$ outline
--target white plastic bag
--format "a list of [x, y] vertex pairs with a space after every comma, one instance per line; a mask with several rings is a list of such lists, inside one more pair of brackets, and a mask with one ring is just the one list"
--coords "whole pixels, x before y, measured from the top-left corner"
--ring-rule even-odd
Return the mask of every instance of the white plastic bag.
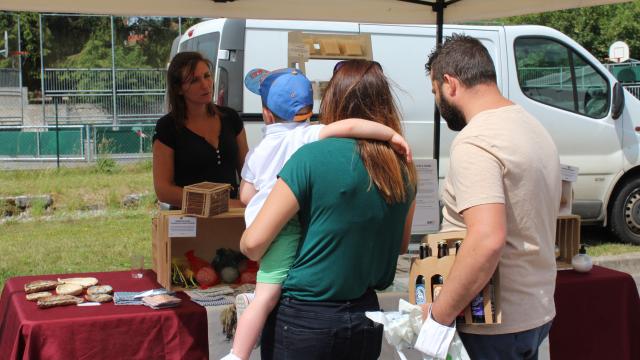
[[[412, 349], [418, 337], [423, 323], [422, 316], [422, 307], [411, 304], [400, 298], [397, 312], [366, 312], [366, 316], [373, 321], [384, 325], [384, 335], [387, 342], [396, 349], [396, 351], [401, 360], [408, 360], [406, 350]], [[448, 354], [446, 360], [470, 360], [470, 359], [456, 331], [454, 335], [448, 350]], [[422, 354], [423, 360], [432, 360], [433, 358]]]

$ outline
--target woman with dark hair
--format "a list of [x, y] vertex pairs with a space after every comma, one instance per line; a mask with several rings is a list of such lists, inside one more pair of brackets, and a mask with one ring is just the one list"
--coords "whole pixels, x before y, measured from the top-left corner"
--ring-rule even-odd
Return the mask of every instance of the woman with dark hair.
[[233, 188], [231, 194], [231, 198], [237, 198], [238, 180], [248, 149], [246, 136], [241, 118], [232, 108], [217, 106], [212, 102], [214, 80], [212, 63], [198, 52], [184, 52], [176, 54], [169, 66], [167, 78], [169, 113], [158, 120], [153, 138], [153, 170], [154, 186], [158, 199], [162, 202], [170, 204], [172, 208], [180, 208], [182, 201], [182, 190], [184, 186], [205, 181], [231, 184]]
[[[240, 246], [244, 253], [252, 259], [260, 259], [278, 233], [293, 216], [297, 215], [303, 232], [295, 259], [283, 284], [280, 302], [270, 315], [262, 333], [261, 359], [377, 359], [381, 350], [382, 328], [365, 317], [365, 311], [379, 311], [376, 291], [388, 287], [394, 279], [398, 255], [407, 251], [415, 202], [416, 168], [384, 142], [338, 138], [329, 138], [303, 146], [290, 159], [279, 174], [277, 182], [256, 218], [243, 235]], [[379, 64], [361, 59], [339, 63], [325, 93], [320, 110], [321, 121], [326, 124], [354, 117], [371, 120], [386, 125], [402, 135], [400, 120], [389, 85]]]

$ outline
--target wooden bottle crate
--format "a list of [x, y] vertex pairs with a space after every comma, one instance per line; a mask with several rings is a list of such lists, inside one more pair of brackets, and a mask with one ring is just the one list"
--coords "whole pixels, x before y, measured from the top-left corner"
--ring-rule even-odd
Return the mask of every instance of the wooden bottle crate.
[[[466, 231], [455, 231], [428, 235], [424, 243], [429, 245], [432, 251], [432, 255], [424, 259], [414, 258], [411, 265], [409, 276], [409, 299], [411, 303], [415, 304], [415, 286], [418, 276], [422, 276], [425, 280], [425, 296], [427, 302], [433, 302], [433, 295], [431, 290], [430, 281], [434, 275], [441, 275], [445, 284], [456, 257], [455, 242], [464, 239]], [[473, 323], [471, 309], [470, 305], [464, 309], [465, 324], [477, 325], [501, 323], [500, 284], [499, 272], [497, 268], [492, 278], [491, 284], [487, 284], [482, 290], [485, 321], [484, 323]], [[441, 258], [437, 258], [437, 243], [440, 241], [446, 241], [449, 255]], [[494, 299], [494, 308], [491, 304], [491, 299]]]
[[558, 270], [572, 269], [571, 260], [578, 253], [580, 246], [580, 232], [581, 218], [577, 215], [562, 215], [557, 218], [557, 223], [555, 243], [560, 249], [560, 255], [556, 260]]
[[183, 191], [182, 212], [187, 215], [191, 215], [201, 217], [211, 217], [228, 211], [228, 207], [231, 187], [231, 185], [218, 183], [204, 182], [184, 187]]

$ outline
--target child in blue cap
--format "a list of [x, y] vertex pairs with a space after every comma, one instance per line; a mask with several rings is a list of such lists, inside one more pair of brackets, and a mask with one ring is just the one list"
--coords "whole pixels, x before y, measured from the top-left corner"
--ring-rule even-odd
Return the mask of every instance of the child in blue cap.
[[[313, 94], [311, 82], [298, 69], [288, 68], [270, 72], [263, 69], [253, 69], [245, 76], [245, 86], [251, 91], [261, 96], [263, 119], [265, 123], [265, 135], [262, 141], [248, 154], [241, 173], [240, 200], [247, 205], [245, 212], [245, 226], [249, 227], [257, 215], [276, 182], [277, 175], [294, 152], [305, 144], [328, 137], [349, 137], [388, 141], [397, 152], [411, 158], [410, 149], [404, 138], [390, 128], [379, 123], [361, 119], [347, 119], [327, 125], [312, 125], [308, 121], [312, 114], [313, 102]], [[301, 235], [299, 221], [295, 217], [283, 228], [260, 261], [255, 294], [239, 294], [236, 300], [238, 323], [231, 353], [222, 359], [248, 359], [257, 341], [268, 316], [279, 301], [282, 285], [293, 262]]]

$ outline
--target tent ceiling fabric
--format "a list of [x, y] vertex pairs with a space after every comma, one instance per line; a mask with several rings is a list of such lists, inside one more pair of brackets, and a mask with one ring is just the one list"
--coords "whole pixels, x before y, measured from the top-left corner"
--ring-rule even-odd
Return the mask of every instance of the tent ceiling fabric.
[[[430, 6], [395, 0], [238, 0], [224, 3], [207, 0], [26, 0], [1, 0], [0, 10], [60, 13], [71, 13], [146, 16], [221, 17], [236, 18], [310, 20], [322, 20], [409, 24], [433, 24], [437, 20]], [[629, 0], [461, 0], [447, 7], [444, 13], [444, 23], [454, 23], [501, 18], [510, 16], [605, 4], [624, 2]]]

